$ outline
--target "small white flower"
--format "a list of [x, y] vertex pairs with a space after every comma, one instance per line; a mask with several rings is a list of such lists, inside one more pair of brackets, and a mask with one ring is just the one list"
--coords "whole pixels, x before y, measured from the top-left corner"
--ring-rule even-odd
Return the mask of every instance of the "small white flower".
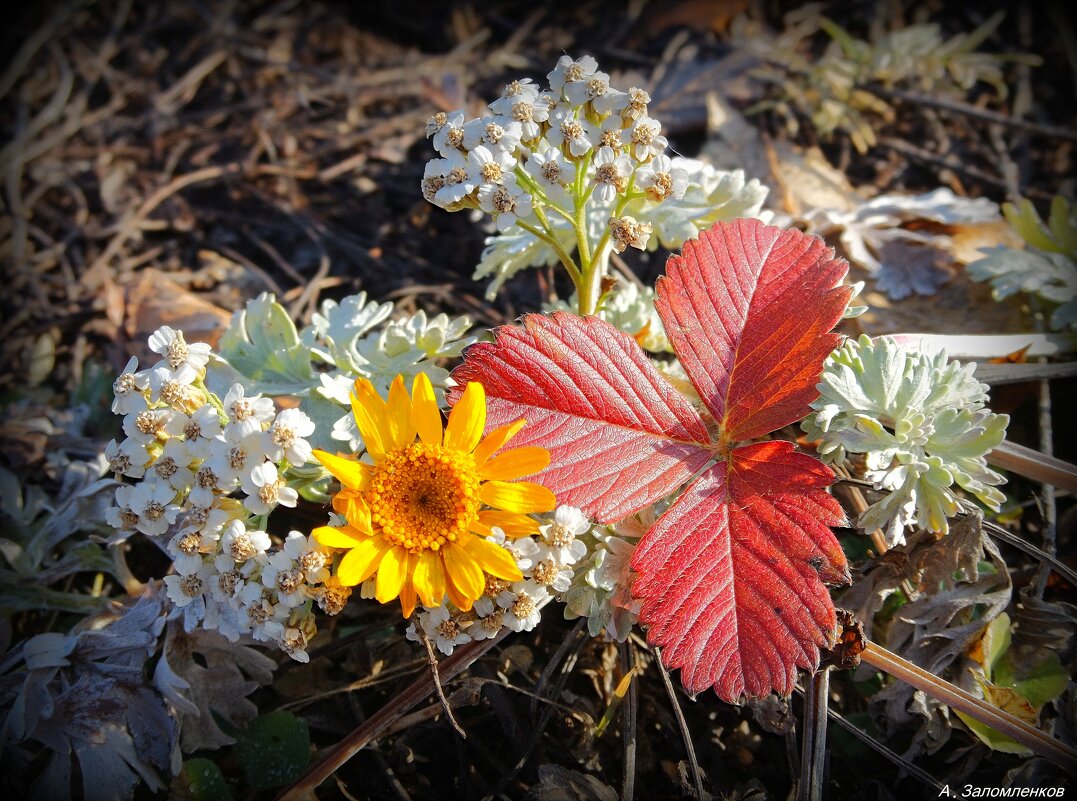
[[189, 497], [191, 503], [199, 507], [210, 507], [219, 492], [223, 494], [231, 490], [235, 483], [234, 479], [229, 481], [220, 476], [215, 472], [211, 463], [203, 462], [194, 474]]
[[492, 150], [500, 150], [509, 154], [513, 154], [519, 146], [522, 135], [522, 127], [520, 123], [503, 117], [484, 117], [469, 121], [464, 127], [464, 147], [469, 151], [480, 145], [485, 145]]
[[245, 616], [241, 616], [237, 607], [233, 606], [231, 602], [220, 602], [215, 594], [207, 599], [205, 617], [202, 623], [203, 628], [217, 631], [231, 642], [237, 642], [243, 634], [248, 633], [250, 629]]
[[609, 147], [616, 154], [623, 154], [627, 148], [622, 139], [623, 125], [620, 116], [612, 115], [605, 119], [591, 130], [591, 140], [595, 148]]
[[178, 438], [170, 438], [166, 443], [163, 450], [154, 462], [152, 468], [152, 472], [163, 481], [168, 483], [175, 491], [182, 492], [192, 485], [194, 478], [194, 474], [190, 468], [192, 458], [184, 441]]
[[223, 406], [229, 421], [228, 428], [228, 436], [234, 440], [243, 438], [251, 433], [262, 431], [264, 424], [268, 424], [274, 418], [275, 408], [273, 401], [258, 394], [247, 398], [242, 384], [234, 383], [223, 400]]
[[632, 171], [632, 165], [630, 160], [626, 155], [617, 156], [610, 147], [601, 147], [594, 159], [595, 172], [592, 181], [594, 188], [593, 195], [596, 200], [605, 204], [611, 203], [617, 195], [627, 190], [628, 178]]
[[546, 136], [550, 144], [567, 150], [570, 155], [575, 158], [580, 158], [592, 148], [593, 144], [592, 136], [594, 132], [588, 124], [579, 118], [574, 110], [569, 108], [558, 108], [551, 113], [550, 118], [551, 127]]
[[585, 55], [576, 61], [567, 55], [561, 55], [555, 67], [547, 76], [551, 89], [555, 91], [561, 90], [570, 82], [583, 81], [595, 74], [598, 66], [597, 62], [591, 55]]
[[279, 504], [288, 507], [295, 507], [299, 495], [296, 490], [287, 486], [284, 480], [279, 477], [276, 466], [271, 462], [263, 462], [241, 477], [241, 485], [247, 496], [244, 500], [244, 505], [254, 514], [259, 515], [268, 513]]
[[479, 193], [480, 208], [494, 216], [495, 224], [500, 232], [512, 227], [519, 219], [529, 217], [532, 212], [532, 198], [518, 184], [514, 175], [508, 175], [501, 186], [486, 185], [480, 188]]
[[628, 215], [617, 218], [612, 216], [609, 220], [609, 225], [613, 250], [618, 253], [622, 253], [630, 246], [642, 250], [646, 248], [652, 232], [652, 227], [649, 223], [641, 222]]
[[563, 592], [569, 589], [574, 574], [571, 566], [560, 564], [550, 556], [535, 563], [527, 575], [537, 583], [558, 592]]
[[216, 505], [216, 498], [211, 504], [203, 505], [193, 505], [187, 508], [179, 528], [181, 532], [188, 532], [197, 531], [211, 536], [216, 540], [222, 527], [234, 516], [229, 511]]
[[188, 450], [195, 458], [203, 459], [208, 456], [212, 447], [212, 441], [222, 433], [222, 428], [220, 418], [215, 408], [207, 403], [188, 416], [183, 426], [183, 430]]
[[542, 603], [549, 597], [548, 589], [531, 580], [516, 582], [498, 596], [497, 603], [505, 610], [503, 624], [516, 632], [533, 630], [540, 620]]
[[532, 567], [539, 552], [538, 545], [532, 537], [522, 537], [515, 539], [508, 538], [500, 528], [494, 527], [491, 535], [487, 536], [487, 540], [508, 550], [513, 557], [519, 569], [523, 572], [528, 570]]
[[301, 663], [309, 663], [309, 656], [306, 650], [308, 646], [308, 638], [302, 629], [297, 627], [287, 627], [282, 635], [278, 640], [278, 647], [294, 660]]
[[626, 93], [614, 90], [610, 87], [608, 74], [599, 71], [581, 80], [568, 82], [564, 85], [563, 94], [572, 106], [581, 106], [587, 103], [591, 103], [594, 110], [601, 116], [624, 107], [629, 102]]
[[433, 202], [443, 208], [448, 208], [461, 201], [475, 189], [476, 183], [473, 179], [469, 167], [469, 162], [462, 153], [454, 151], [443, 161], [447, 162], [441, 167], [444, 171], [441, 187], [435, 192]]
[[107, 509], [105, 513], [106, 523], [120, 531], [129, 531], [135, 529], [140, 522], [140, 514], [132, 506], [132, 495], [135, 489], [133, 485], [124, 484], [117, 488], [114, 498], [115, 505]]
[[[498, 606], [490, 599], [484, 597], [475, 602], [474, 609], [478, 616], [476, 620], [468, 627], [467, 632], [473, 640], [478, 641], [495, 637], [504, 627], [505, 610]], [[482, 609], [480, 612], [480, 602], [482, 602]]]
[[145, 473], [146, 468], [153, 458], [146, 448], [147, 443], [126, 437], [120, 444], [114, 438], [106, 445], [105, 456], [109, 463], [109, 470], [133, 478], [142, 478]]
[[549, 148], [543, 152], [533, 152], [525, 165], [525, 170], [543, 190], [551, 201], [560, 205], [565, 205], [569, 199], [567, 187], [574, 179], [576, 171], [575, 165], [568, 162], [559, 148]]
[[448, 122], [448, 114], [445, 112], [438, 112], [428, 118], [425, 135], [428, 139], [439, 131]]
[[500, 150], [492, 150], [484, 145], [480, 145], [470, 152], [468, 156], [468, 163], [469, 181], [472, 186], [498, 185], [503, 183], [506, 177], [512, 174], [517, 162], [515, 156]]
[[520, 102], [534, 101], [541, 94], [538, 87], [529, 77], [512, 81], [505, 85], [498, 99], [489, 104], [489, 108], [496, 114], [505, 117], [511, 117], [511, 111], [514, 105]]
[[262, 567], [262, 586], [269, 590], [275, 591], [281, 603], [292, 608], [307, 601], [307, 584], [303, 574], [303, 569], [289, 554], [280, 550], [270, 555], [268, 562]]
[[297, 409], [285, 409], [279, 413], [266, 433], [265, 453], [271, 461], [278, 462], [284, 457], [291, 465], [302, 465], [311, 459], [312, 448], [304, 438], [312, 435], [315, 430], [315, 424], [306, 414]]
[[627, 104], [621, 108], [620, 113], [623, 121], [629, 125], [639, 119], [647, 116], [648, 105], [651, 101], [650, 95], [643, 89], [636, 87], [630, 87], [627, 93]]
[[167, 552], [175, 564], [177, 573], [185, 575], [198, 571], [204, 560], [202, 555], [216, 551], [216, 537], [204, 536], [201, 532], [195, 531], [181, 532], [172, 537], [166, 547]]
[[433, 135], [432, 143], [435, 150], [444, 157], [456, 152], [463, 145], [465, 114], [461, 111], [455, 111], [447, 114], [445, 119]]
[[239, 479], [265, 460], [265, 439], [259, 431], [238, 439], [229, 439], [226, 435], [211, 441], [211, 450], [202, 465], [211, 469], [217, 478], [218, 486], [223, 489], [229, 488]]
[[290, 531], [281, 552], [286, 554], [301, 570], [305, 580], [309, 583], [322, 583], [330, 576], [326, 566], [329, 562], [327, 549], [320, 545], [312, 535], [305, 535], [297, 531]]
[[232, 520], [221, 535], [220, 544], [222, 554], [227, 554], [235, 563], [243, 563], [254, 558], [265, 554], [271, 546], [271, 542], [267, 533], [261, 530], [249, 530], [241, 520]]
[[164, 403], [177, 410], [182, 409], [194, 396], [194, 391], [191, 385], [198, 377], [198, 372], [189, 364], [184, 362], [177, 369], [173, 369], [166, 365], [155, 367], [149, 371], [148, 382], [152, 401]]
[[205, 343], [187, 343], [184, 338], [183, 333], [168, 326], [162, 326], [151, 335], [148, 340], [151, 351], [163, 356], [162, 361], [155, 365], [153, 369], [164, 366], [176, 372], [186, 365], [197, 373], [204, 369], [211, 353], [211, 347]]
[[624, 130], [621, 135], [623, 142], [628, 145], [631, 153], [636, 160], [642, 162], [653, 156], [661, 155], [669, 143], [665, 137], [661, 135], [661, 123], [647, 116], [642, 116], [635, 120], [632, 126]]
[[557, 565], [564, 566], [573, 565], [586, 554], [586, 546], [580, 537], [590, 529], [591, 523], [578, 507], [560, 506], [555, 511], [552, 523], [540, 526], [541, 540], [538, 544], [538, 554], [536, 560], [552, 559]]
[[[468, 642], [472, 639], [459, 615], [452, 615], [447, 607], [443, 605], [435, 608], [427, 608], [418, 615], [418, 623], [429, 638], [433, 640], [438, 650], [445, 655], [451, 655], [455, 647]], [[414, 622], [408, 629], [405, 636], [412, 641], [420, 641]]]
[[682, 200], [688, 187], [688, 172], [682, 169], [675, 168], [670, 158], [664, 154], [657, 156], [648, 163], [640, 167], [636, 173], [636, 183], [639, 188], [644, 190], [649, 198], [656, 202], [661, 202], [669, 198], [676, 200]]
[[539, 138], [543, 131], [542, 123], [547, 122], [550, 115], [550, 106], [539, 97], [532, 100], [520, 100], [513, 105], [509, 114], [510, 118], [521, 125], [521, 141], [531, 142]]
[[173, 503], [176, 492], [168, 483], [154, 477], [146, 479], [134, 487], [128, 498], [129, 509], [140, 518], [135, 526], [139, 531], [150, 536], [158, 536], [164, 533], [175, 520], [180, 508]]
[[144, 410], [146, 408], [144, 394], [147, 387], [146, 376], [142, 373], [136, 372], [138, 362], [137, 357], [131, 357], [120, 376], [113, 383], [114, 398], [111, 408], [113, 413], [123, 415]]
[[164, 440], [170, 437], [181, 436], [183, 432], [183, 426], [186, 421], [186, 416], [171, 409], [147, 409], [143, 411], [129, 413], [124, 417], [123, 430], [127, 437], [142, 445], [150, 445], [159, 439]]
[[268, 599], [263, 597], [242, 605], [240, 609], [241, 620], [245, 615], [252, 637], [256, 640], [264, 642], [279, 641], [284, 637], [285, 629], [283, 621], [287, 621], [291, 613], [291, 608], [282, 603], [273, 603]]
[[428, 202], [441, 206], [437, 193], [445, 186], [447, 173], [452, 169], [450, 160], [446, 158], [436, 158], [428, 161], [424, 169], [424, 175], [420, 185], [423, 196]]
[[176, 607], [184, 607], [203, 596], [210, 589], [212, 578], [216, 571], [212, 564], [200, 563], [195, 569], [187, 573], [166, 576], [164, 580], [167, 590], [168, 597]]

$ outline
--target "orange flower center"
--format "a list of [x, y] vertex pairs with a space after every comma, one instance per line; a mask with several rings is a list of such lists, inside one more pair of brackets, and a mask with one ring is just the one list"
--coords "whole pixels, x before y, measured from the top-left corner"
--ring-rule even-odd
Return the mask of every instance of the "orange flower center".
[[373, 524], [380, 526], [382, 537], [415, 553], [429, 549], [437, 551], [447, 542], [456, 542], [477, 518], [481, 503], [478, 497], [479, 482], [472, 454], [423, 443], [415, 443], [387, 453], [374, 469], [367, 497]]

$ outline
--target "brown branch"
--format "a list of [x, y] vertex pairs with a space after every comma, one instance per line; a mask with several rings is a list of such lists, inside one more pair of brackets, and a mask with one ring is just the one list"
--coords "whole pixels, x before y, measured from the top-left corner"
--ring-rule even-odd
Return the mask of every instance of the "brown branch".
[[1029, 748], [1038, 755], [1072, 773], [1077, 773], [1077, 750], [1070, 746], [1050, 736], [1012, 715], [977, 698], [971, 694], [873, 642], [865, 639], [865, 647], [860, 656], [863, 661], [916, 688]]
[[986, 456], [990, 463], [1037, 481], [1049, 484], [1077, 495], [1077, 466], [1030, 448], [1008, 441], [1004, 441]]
[[[276, 801], [302, 801], [310, 797], [318, 786], [373, 740], [383, 735], [395, 721], [435, 691], [432, 674], [424, 674], [332, 748], [320, 761], [309, 768], [301, 777], [278, 796]], [[493, 638], [471, 643], [457, 649], [439, 668], [439, 674], [445, 682], [460, 674], [499, 643], [511, 630], [506, 628]]]

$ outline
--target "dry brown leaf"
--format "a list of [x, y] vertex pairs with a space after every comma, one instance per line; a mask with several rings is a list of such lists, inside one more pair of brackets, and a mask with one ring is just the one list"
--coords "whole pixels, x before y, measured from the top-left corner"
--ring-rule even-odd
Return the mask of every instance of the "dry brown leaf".
[[861, 202], [844, 173], [832, 166], [821, 151], [816, 146], [803, 150], [786, 141], [778, 141], [772, 147], [771, 171], [780, 185], [787, 212], [797, 217], [806, 210], [818, 208], [836, 211], [850, 211]]
[[221, 334], [230, 321], [230, 313], [198, 297], [156, 270], [150, 269], [140, 272], [134, 282], [126, 286], [124, 329], [128, 337], [135, 343], [145, 343], [151, 333], [164, 324], [183, 331], [188, 342], [207, 342], [215, 346]]

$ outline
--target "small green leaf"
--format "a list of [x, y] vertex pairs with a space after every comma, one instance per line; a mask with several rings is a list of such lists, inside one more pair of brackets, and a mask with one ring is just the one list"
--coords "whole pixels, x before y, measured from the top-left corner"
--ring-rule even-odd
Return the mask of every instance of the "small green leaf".
[[318, 383], [311, 362], [310, 348], [300, 340], [298, 333], [286, 310], [268, 293], [264, 293], [234, 314], [228, 329], [221, 338], [219, 349], [221, 357], [240, 373], [255, 382], [255, 390], [274, 395], [305, 393]]
[[231, 801], [232, 795], [222, 773], [217, 765], [211, 760], [204, 758], [196, 758], [185, 761], [183, 769], [183, 775], [186, 782], [186, 793], [185, 797], [191, 801]]
[[1045, 658], [1021, 676], [1013, 664], [1013, 652], [1009, 651], [995, 666], [995, 682], [1002, 686], [1011, 687], [1038, 709], [1047, 703], [1059, 697], [1069, 684], [1069, 677], [1057, 654], [1050, 651]]
[[237, 733], [235, 752], [242, 766], [247, 782], [251, 789], [258, 790], [281, 786], [298, 778], [309, 763], [310, 753], [309, 731], [305, 721], [285, 711], [278, 711], [257, 717], [245, 731]]

